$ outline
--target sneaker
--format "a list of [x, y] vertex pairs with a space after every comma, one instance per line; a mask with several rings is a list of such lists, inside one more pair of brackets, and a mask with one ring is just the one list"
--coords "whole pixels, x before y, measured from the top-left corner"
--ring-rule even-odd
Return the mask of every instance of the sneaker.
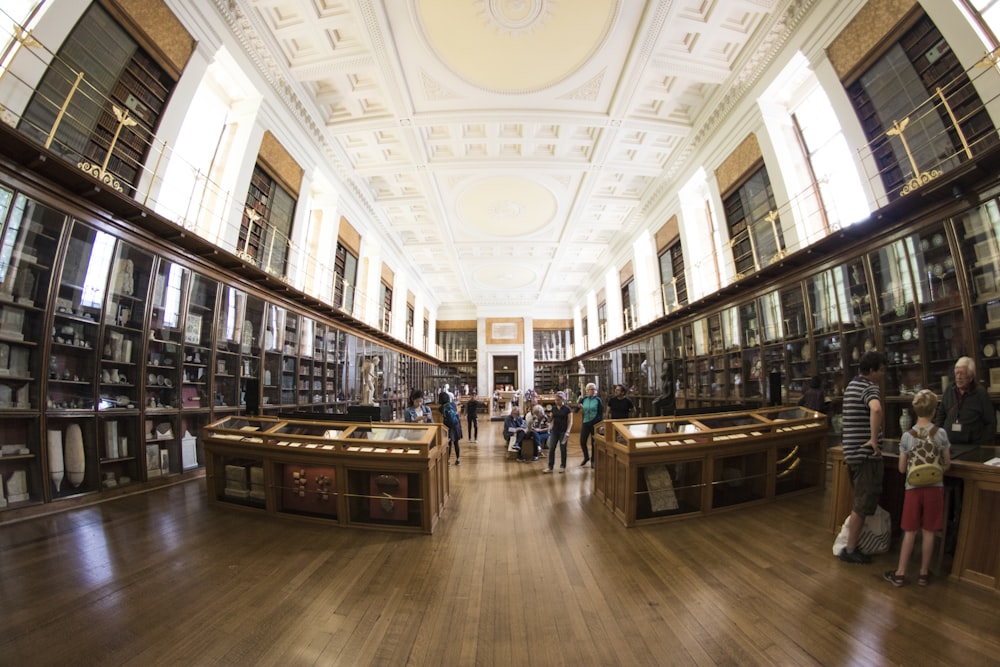
[[845, 548], [839, 553], [839, 559], [844, 562], [858, 564], [867, 564], [872, 562], [871, 557], [863, 553], [859, 550], [849, 551]]
[[534, 457], [533, 457], [532, 461], [538, 461], [540, 457], [536, 456]]
[[461, 461], [456, 459], [456, 461], [454, 463], [455, 466], [461, 465]]
[[543, 473], [552, 473], [554, 469], [550, 468], [545, 468], [543, 471]]
[[904, 576], [896, 574], [895, 570], [888, 570], [883, 573], [883, 579], [891, 584], [895, 587], [902, 587], [905, 582]]
[[559, 468], [559, 473], [565, 473], [566, 471], [565, 465]]
[[580, 467], [585, 467], [589, 463], [589, 459], [585, 459], [580, 463]]

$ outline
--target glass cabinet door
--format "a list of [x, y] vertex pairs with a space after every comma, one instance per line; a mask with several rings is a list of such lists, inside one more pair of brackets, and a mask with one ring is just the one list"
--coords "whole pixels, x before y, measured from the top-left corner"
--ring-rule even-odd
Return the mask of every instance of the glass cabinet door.
[[[316, 322], [313, 338], [313, 358], [314, 368], [313, 372], [314, 396], [314, 403], [320, 406], [325, 405], [328, 401], [325, 388], [326, 376], [327, 352], [326, 346], [327, 342], [327, 326]], [[403, 386], [412, 386], [408, 383]], [[401, 373], [405, 372], [401, 367]]]
[[283, 361], [283, 346], [286, 309], [272, 304], [268, 304], [265, 311], [264, 338], [264, 367], [262, 379], [262, 409], [267, 412], [276, 411], [282, 404], [281, 388]]
[[52, 369], [44, 356], [43, 345], [48, 337], [45, 324], [45, 309], [57, 248], [67, 216], [0, 187], [0, 352], [0, 510], [42, 501], [45, 497], [44, 466], [46, 443], [40, 441], [39, 414], [43, 407], [40, 395], [42, 380]]
[[[95, 375], [97, 371], [96, 351], [105, 345], [100, 338], [100, 323], [102, 319], [108, 275], [112, 263], [115, 238], [75, 221], [72, 229], [59, 283], [51, 345], [48, 391], [49, 407], [58, 410], [93, 410], [95, 406]], [[105, 351], [111, 355], [110, 347]]]
[[757, 305], [757, 301], [752, 301], [739, 306], [740, 320], [743, 336], [743, 372], [742, 376], [744, 400], [759, 401], [763, 395], [763, 362], [761, 350], [761, 336]]
[[[1000, 398], [1000, 327], [1000, 258], [1000, 212], [996, 200], [992, 200], [956, 220], [956, 233], [959, 239], [962, 256], [962, 264], [966, 267], [970, 291], [970, 299], [976, 339], [975, 348], [969, 354], [977, 360], [977, 380], [984, 383], [996, 404]], [[930, 378], [946, 374], [943, 367], [931, 369]]]
[[727, 385], [724, 393], [727, 398], [734, 402], [740, 402], [743, 397], [743, 367], [740, 329], [739, 308], [734, 306], [723, 311], [721, 315], [725, 354], [723, 363], [726, 369], [726, 379]]
[[[204, 460], [201, 442], [202, 430], [211, 420], [212, 388], [217, 381], [235, 381], [235, 363], [212, 347], [217, 333], [215, 329], [221, 318], [216, 314], [219, 282], [191, 272], [189, 288], [186, 293], [186, 309], [184, 325], [184, 361], [181, 380], [179, 427], [175, 431], [175, 438], [166, 454], [160, 453], [161, 474], [178, 472], [198, 467]], [[147, 464], [155, 464], [152, 448], [147, 447]], [[197, 357], [193, 354], [188, 362], [188, 350], [198, 351]]]
[[188, 380], [187, 376], [180, 375], [183, 357], [184, 332], [183, 327], [183, 302], [190, 280], [190, 271], [178, 264], [161, 259], [158, 263], [153, 282], [153, 290], [151, 298], [145, 385], [147, 411], [154, 410], [176, 409], [180, 407], [181, 379]]
[[120, 241], [116, 246], [103, 320], [104, 326], [103, 347], [101, 357], [99, 410], [138, 409], [140, 397], [139, 389], [144, 383], [139, 376], [144, 342], [143, 331], [145, 310], [152, 267], [152, 256]]
[[915, 253], [912, 236], [892, 243], [869, 254], [874, 281], [874, 286], [878, 294], [879, 319], [882, 324], [903, 320], [912, 320], [915, 316], [915, 305], [917, 297], [911, 273], [911, 259]]
[[[881, 324], [882, 351], [886, 361], [886, 371], [884, 375], [884, 396], [886, 400], [886, 420], [891, 426], [898, 418], [898, 413], [913, 394], [913, 386], [920, 381], [921, 376], [912, 360], [912, 356], [919, 348], [919, 343], [914, 339], [919, 337], [915, 303], [917, 298], [913, 278], [913, 268], [920, 248], [912, 236], [894, 242], [869, 255], [876, 288], [879, 294], [879, 320]], [[945, 243], [943, 233], [940, 243]]]
[[784, 334], [780, 299], [777, 291], [766, 294], [759, 298], [759, 310], [762, 324], [763, 344], [780, 342]]
[[806, 280], [806, 288], [810, 312], [812, 316], [811, 327], [813, 337], [812, 354], [816, 374], [820, 376], [824, 393], [829, 397], [842, 393], [846, 383], [841, 328], [843, 322], [850, 323], [850, 295], [841, 269], [831, 269], [811, 277]]
[[909, 245], [918, 247], [920, 251], [915, 253], [913, 265], [917, 286], [919, 308], [922, 313], [937, 312], [961, 307], [957, 267], [954, 254], [947, 240], [946, 232], [942, 225], [935, 225], [908, 239]]
[[[93, 418], [98, 393], [97, 384], [102, 383], [101, 394], [111, 396], [114, 407], [118, 407], [118, 396], [122, 396], [121, 410], [135, 409], [134, 372], [129, 375], [126, 366], [118, 366], [120, 384], [122, 367], [126, 369], [125, 384], [132, 384], [118, 393], [111, 382], [114, 353], [124, 364], [125, 355], [136, 351], [125, 347], [124, 326], [113, 330], [114, 315], [105, 318], [105, 306], [112, 301], [108, 295], [108, 282], [115, 258], [116, 238], [75, 220], [70, 233], [58, 286], [50, 351], [50, 366], [47, 387], [49, 409], [45, 421], [50, 497], [59, 498], [100, 489], [99, 444], [96, 422]], [[108, 370], [108, 382], [104, 383], [101, 372]], [[102, 334], [101, 322], [108, 322], [107, 330]], [[108, 358], [109, 366], [103, 366], [103, 358]], [[104, 441], [106, 434], [101, 434], [100, 442]], [[109, 402], [101, 408], [113, 407]]]
[[[300, 317], [299, 364], [299, 388], [298, 405], [305, 406], [321, 403], [322, 371], [320, 363], [315, 355], [316, 341], [315, 337], [316, 325], [315, 321], [307, 317]], [[317, 369], [321, 375], [318, 381], [316, 377]]]
[[[212, 403], [210, 399], [210, 389], [212, 378], [235, 378], [236, 362], [223, 354], [217, 355], [212, 366], [212, 352], [213, 328], [220, 321], [215, 312], [218, 283], [192, 272], [188, 276], [189, 288], [185, 309], [181, 309], [179, 316], [183, 318], [183, 330], [179, 329], [171, 334], [170, 340], [177, 345], [178, 354], [170, 359], [182, 364], [180, 406], [184, 410], [207, 410]], [[172, 281], [174, 290], [181, 281], [175, 275]], [[170, 272], [174, 272], [176, 268], [171, 264]], [[178, 327], [182, 324], [178, 318]]]
[[297, 354], [299, 341], [299, 316], [293, 313], [286, 313], [284, 320], [281, 394], [281, 405], [292, 408], [296, 405], [296, 390], [298, 379], [298, 358]]
[[787, 377], [783, 378], [783, 383], [787, 390], [785, 402], [796, 403], [808, 385], [812, 375], [813, 351], [809, 338], [809, 329], [804, 297], [802, 285], [798, 284], [780, 291], [781, 308], [785, 333], [785, 351], [787, 355], [786, 366]]
[[46, 373], [39, 342], [44, 340], [46, 299], [56, 248], [66, 216], [19, 195], [15, 197], [9, 190], [0, 189], [0, 226], [4, 230], [0, 239], [0, 412], [40, 410], [39, 391], [40, 378]]
[[211, 404], [216, 411], [235, 408], [238, 403], [241, 363], [240, 359], [242, 326], [247, 296], [240, 290], [231, 286], [222, 286], [220, 293], [219, 306], [216, 316], [215, 341], [215, 352], [216, 366], [213, 383]]
[[330, 327], [327, 334], [327, 356], [326, 381], [327, 403], [334, 407], [333, 412], [342, 411], [346, 398], [345, 390], [347, 369], [346, 368], [346, 357], [347, 333]]
[[120, 486], [142, 478], [136, 457], [140, 439], [139, 416], [142, 394], [140, 390], [145, 384], [142, 374], [145, 341], [143, 331], [153, 260], [151, 255], [123, 242], [117, 242], [111, 271], [103, 320], [104, 328], [103, 347], [100, 359], [99, 410], [103, 413], [97, 425], [101, 485], [105, 488]]
[[258, 396], [251, 396], [253, 403], [260, 405], [260, 391], [259, 382], [262, 364], [263, 329], [265, 302], [261, 298], [248, 295], [240, 334], [240, 360], [239, 407], [244, 408], [247, 403], [247, 392], [257, 392]]

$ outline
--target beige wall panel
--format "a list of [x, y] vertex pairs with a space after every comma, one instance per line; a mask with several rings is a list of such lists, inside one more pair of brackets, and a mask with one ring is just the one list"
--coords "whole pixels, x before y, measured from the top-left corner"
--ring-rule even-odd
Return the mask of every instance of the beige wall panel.
[[175, 79], [179, 78], [195, 47], [195, 41], [162, 0], [102, 0], [102, 6], [106, 7], [111, 13], [137, 37], [146, 37], [143, 45]]
[[655, 234], [655, 241], [658, 254], [675, 241], [679, 236], [679, 222], [678, 217], [674, 214]]
[[487, 344], [524, 344], [524, 322], [523, 318], [486, 318], [486, 340]]
[[260, 160], [267, 166], [269, 173], [297, 200], [304, 171], [285, 149], [270, 131], [265, 131], [261, 144], [259, 155]]
[[750, 169], [762, 159], [762, 152], [755, 134], [751, 133], [741, 143], [715, 170], [715, 174], [719, 190], [724, 196], [745, 176]]
[[917, 6], [917, 0], [870, 0], [827, 48], [827, 55], [839, 78], [844, 82], [866, 58], [906, 17], [909, 12]]
[[338, 234], [338, 241], [354, 254], [356, 257], [360, 258], [360, 249], [361, 235], [349, 222], [345, 217], [341, 216]]

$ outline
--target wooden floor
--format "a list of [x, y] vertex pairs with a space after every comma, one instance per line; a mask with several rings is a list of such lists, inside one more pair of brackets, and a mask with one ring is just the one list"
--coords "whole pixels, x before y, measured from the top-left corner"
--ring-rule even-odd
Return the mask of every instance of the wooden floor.
[[496, 423], [483, 422], [479, 445], [463, 444], [462, 466], [450, 468], [453, 496], [434, 536], [333, 528], [207, 506], [202, 480], [0, 527], [0, 665], [542, 665], [996, 665], [1000, 659], [1000, 596], [940, 578], [927, 587], [892, 588], [879, 575], [894, 564], [894, 555], [879, 556], [873, 565], [847, 565], [832, 557], [827, 522], [828, 493], [819, 492], [720, 515], [628, 530], [590, 495], [592, 470], [577, 467], [581, 457], [574, 438], [567, 474], [542, 475], [543, 463], [521, 464], [505, 460]]

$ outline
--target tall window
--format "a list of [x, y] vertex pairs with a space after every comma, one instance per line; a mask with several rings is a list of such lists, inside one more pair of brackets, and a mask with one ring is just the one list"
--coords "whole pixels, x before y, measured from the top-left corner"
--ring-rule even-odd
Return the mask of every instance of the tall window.
[[276, 275], [284, 276], [290, 243], [290, 237], [295, 201], [290, 194], [286, 191], [258, 165], [255, 165], [243, 215], [239, 237], [238, 253], [247, 260], [252, 261], [259, 267]]
[[869, 212], [862, 184], [852, 159], [849, 146], [829, 99], [822, 88], [817, 85], [790, 114], [795, 133], [808, 167], [808, 180], [818, 199], [818, 216], [804, 215], [811, 222], [806, 235], [811, 238], [816, 233], [826, 236], [830, 231], [867, 218]]
[[343, 310], [348, 313], [353, 313], [355, 290], [354, 286], [356, 281], [358, 258], [342, 244], [338, 243], [336, 248], [334, 270], [334, 306]]
[[382, 331], [389, 332], [391, 327], [392, 299], [392, 288], [387, 285], [383, 282], [380, 282], [380, 286], [381, 296], [380, 300], [381, 306], [381, 314], [380, 323]]
[[175, 82], [98, 3], [92, 3], [67, 37], [40, 82], [22, 117], [19, 129], [42, 143], [46, 140], [81, 71], [83, 77], [60, 122], [50, 148], [108, 185], [129, 195], [133, 194], [162, 110]]
[[724, 199], [724, 207], [729, 233], [735, 268], [738, 275], [747, 275], [767, 266], [782, 255], [785, 247], [777, 212], [777, 207], [766, 168], [762, 166], [731, 194]]
[[[950, 47], [929, 17], [921, 14], [912, 27], [907, 30], [898, 41], [889, 46], [879, 60], [846, 88], [868, 139], [884, 187], [889, 198], [895, 199], [967, 159], [962, 149], [962, 138], [978, 152], [997, 143], [997, 136], [986, 109]], [[947, 108], [937, 95], [938, 88], [947, 100]], [[958, 121], [958, 128], [952, 121], [948, 108]], [[913, 174], [913, 163], [918, 172]]]
[[597, 310], [599, 331], [599, 340], [602, 345], [607, 339], [607, 306], [606, 302], [602, 302], [598, 306]]
[[415, 319], [415, 315], [413, 306], [407, 303], [406, 316], [406, 342], [412, 345], [414, 341], [413, 342]]
[[684, 260], [681, 243], [678, 241], [662, 252], [658, 257], [664, 313], [669, 313], [678, 307], [687, 303], [687, 289], [684, 268]]
[[634, 279], [629, 279], [627, 283], [621, 287], [621, 293], [624, 330], [629, 331], [635, 327], [636, 321], [636, 310], [638, 305], [636, 300], [635, 293], [636, 288]]

